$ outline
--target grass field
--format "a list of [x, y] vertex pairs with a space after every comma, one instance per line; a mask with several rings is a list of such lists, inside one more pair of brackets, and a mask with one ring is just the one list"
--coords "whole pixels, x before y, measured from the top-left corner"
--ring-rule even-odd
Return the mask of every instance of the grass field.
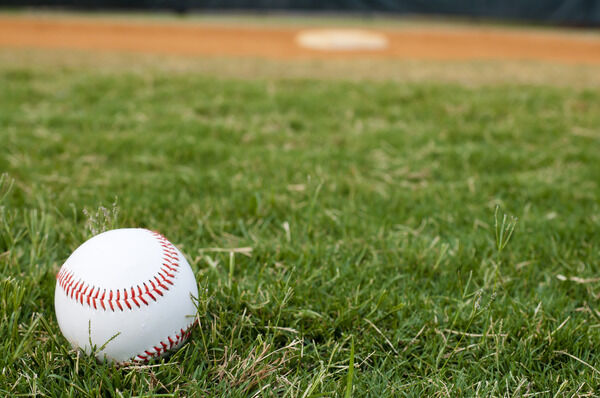
[[[0, 396], [273, 396], [296, 397], [339, 396], [537, 396], [593, 396], [600, 381], [600, 317], [598, 298], [600, 291], [600, 91], [589, 88], [523, 84], [465, 85], [447, 82], [356, 81], [311, 79], [215, 77], [191, 70], [177, 73], [152, 69], [97, 72], [91, 68], [17, 64], [0, 63], [0, 171], [4, 172], [0, 192]], [[186, 254], [201, 287], [200, 326], [193, 332], [190, 343], [168, 360], [147, 366], [114, 368], [73, 352], [58, 330], [53, 305], [56, 272], [71, 252], [99, 229], [135, 226], [159, 230]]]

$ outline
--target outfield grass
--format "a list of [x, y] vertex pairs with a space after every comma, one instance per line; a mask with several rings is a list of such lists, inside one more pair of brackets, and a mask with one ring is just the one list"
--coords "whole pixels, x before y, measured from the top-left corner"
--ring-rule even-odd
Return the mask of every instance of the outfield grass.
[[[511, 85], [469, 87], [446, 83], [351, 82], [297, 79], [220, 79], [191, 72], [174, 74], [158, 71], [96, 73], [87, 68], [0, 66], [0, 170], [6, 172], [0, 193], [0, 395], [36, 394], [50, 396], [254, 396], [314, 397], [319, 396], [564, 396], [594, 394], [600, 382], [598, 296], [600, 289], [600, 94], [596, 89]], [[137, 226], [159, 230], [186, 254], [201, 286], [200, 324], [189, 343], [169, 360], [142, 367], [112, 368], [71, 351], [58, 329], [53, 308], [55, 276], [61, 264], [96, 229]], [[214, 249], [250, 248], [234, 254]]]
[[80, 73], [89, 73], [92, 69], [104, 75], [129, 73], [159, 75], [202, 75], [206, 78], [280, 80], [285, 79], [302, 80], [313, 79], [348, 82], [380, 82], [443, 84], [460, 85], [473, 88], [482, 86], [527, 85], [596, 90], [600, 90], [600, 76], [597, 65], [557, 63], [539, 61], [483, 60], [410, 60], [366, 59], [308, 60], [272, 60], [244, 57], [214, 57], [206, 58], [137, 53], [96, 52], [90, 51], [35, 49], [0, 49], [0, 65], [5, 69], [27, 69], [34, 65], [39, 69], [75, 69]]

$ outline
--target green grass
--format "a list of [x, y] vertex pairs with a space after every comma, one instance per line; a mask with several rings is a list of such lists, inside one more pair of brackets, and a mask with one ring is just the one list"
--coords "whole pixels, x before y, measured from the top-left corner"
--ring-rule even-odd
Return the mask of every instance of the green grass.
[[[598, 296], [600, 289], [600, 91], [519, 85], [469, 87], [439, 83], [376, 83], [290, 79], [219, 79], [189, 72], [174, 74], [158, 71], [97, 73], [85, 68], [0, 66], [0, 170], [6, 172], [0, 192], [0, 396], [273, 396], [296, 397], [339, 396], [565, 396], [594, 393], [600, 382], [600, 318]], [[73, 352], [59, 331], [52, 308], [56, 274], [66, 257], [98, 228], [137, 226], [159, 230], [187, 255], [200, 285], [200, 324], [187, 345], [168, 360], [145, 367], [114, 368]], [[209, 249], [252, 247], [248, 256]]]

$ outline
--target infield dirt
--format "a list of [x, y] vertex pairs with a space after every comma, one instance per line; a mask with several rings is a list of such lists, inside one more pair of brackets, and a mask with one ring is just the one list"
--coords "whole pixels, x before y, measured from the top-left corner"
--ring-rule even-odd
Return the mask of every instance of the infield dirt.
[[221, 26], [199, 22], [182, 24], [120, 20], [115, 21], [82, 17], [55, 17], [49, 18], [7, 14], [0, 17], [0, 48], [76, 49], [199, 56], [242, 56], [275, 59], [373, 58], [384, 59], [469, 60], [534, 60], [593, 65], [600, 65], [600, 35], [594, 33], [555, 31], [540, 29], [486, 27], [478, 25], [452, 26], [431, 28], [414, 26], [372, 29], [387, 36], [389, 44], [386, 49], [336, 52], [313, 50], [300, 47], [294, 38], [305, 28], [297, 25], [289, 26]]

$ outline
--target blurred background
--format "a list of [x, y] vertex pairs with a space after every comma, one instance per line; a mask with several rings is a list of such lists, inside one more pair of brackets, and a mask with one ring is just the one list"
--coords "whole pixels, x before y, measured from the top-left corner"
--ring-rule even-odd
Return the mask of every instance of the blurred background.
[[[600, 44], [596, 27], [600, 24], [600, 2], [591, 0], [463, 1], [434, 0], [430, 1], [313, 1], [309, 0], [247, 1], [156, 0], [120, 2], [109, 0], [88, 0], [75, 2], [71, 0], [1, 0], [4, 11], [0, 13], [0, 45], [10, 48], [36, 48], [106, 51], [134, 53], [214, 57], [218, 56], [278, 60], [308, 60], [354, 58], [357, 65], [362, 61], [386, 60], [481, 61], [543, 61], [587, 65], [600, 63]], [[376, 78], [378, 74], [362, 68], [366, 76]], [[291, 63], [292, 69], [297, 69], [298, 63]], [[281, 69], [286, 73], [289, 65]], [[500, 69], [508, 67], [505, 62]]]
[[358, 13], [366, 15], [377, 13], [387, 13], [399, 15], [420, 15], [457, 16], [475, 18], [564, 24], [571, 25], [598, 26], [600, 22], [600, 2], [596, 0], [486, 0], [482, 1], [466, 0], [449, 1], [445, 0], [403, 0], [399, 1], [387, 0], [327, 0], [323, 1], [307, 0], [134, 0], [126, 1], [100, 0], [1, 0], [0, 5], [14, 7], [59, 7], [92, 10], [110, 9], [151, 10], [170, 10], [181, 13], [210, 10], [215, 11], [231, 10], [240, 11], [258, 11], [262, 12], [277, 11], [316, 12], [335, 12]]

